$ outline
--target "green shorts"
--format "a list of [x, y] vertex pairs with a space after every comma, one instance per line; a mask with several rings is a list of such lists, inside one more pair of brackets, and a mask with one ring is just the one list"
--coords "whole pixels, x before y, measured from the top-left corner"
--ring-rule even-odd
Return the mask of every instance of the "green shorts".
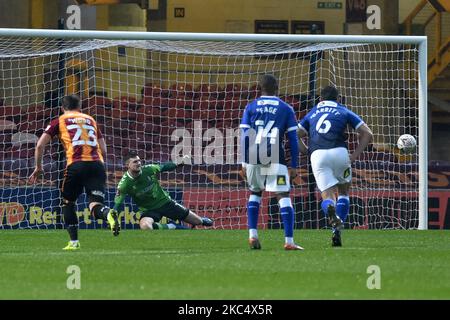
[[184, 220], [189, 214], [190, 210], [179, 204], [173, 200], [170, 201], [159, 208], [150, 210], [140, 211], [141, 215], [140, 220], [144, 217], [148, 217], [152, 218], [155, 222], [159, 222], [163, 216], [173, 220]]

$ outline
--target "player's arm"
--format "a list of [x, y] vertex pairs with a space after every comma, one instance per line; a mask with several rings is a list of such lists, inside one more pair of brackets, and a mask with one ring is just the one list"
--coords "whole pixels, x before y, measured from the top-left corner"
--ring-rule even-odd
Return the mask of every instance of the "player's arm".
[[292, 169], [290, 173], [291, 178], [296, 176], [299, 164], [298, 160], [299, 156], [299, 144], [297, 134], [298, 125], [296, 120], [295, 113], [291, 107], [290, 109], [290, 113], [287, 124], [287, 135], [290, 147], [291, 159], [291, 167]]
[[107, 152], [107, 148], [106, 143], [101, 132], [99, 127], [96, 124], [97, 132], [97, 139], [100, 150], [102, 154], [103, 158], [106, 158]]
[[175, 170], [178, 166], [178, 165], [172, 162], [167, 162], [159, 165], [160, 169], [159, 170], [160, 172], [171, 171]]
[[170, 171], [174, 170], [177, 168], [186, 164], [191, 164], [191, 157], [188, 155], [184, 155], [181, 160], [182, 161], [176, 162], [178, 163], [170, 162], [164, 163], [159, 165], [159, 172]]
[[104, 138], [99, 138], [98, 141], [99, 146], [103, 157], [104, 158], [106, 157], [107, 149], [106, 144]]
[[54, 119], [47, 127], [44, 132], [39, 139], [36, 146], [35, 153], [35, 169], [29, 178], [29, 183], [35, 183], [37, 179], [43, 172], [42, 166], [43, 158], [45, 147], [51, 140], [59, 131], [59, 119]]
[[127, 194], [126, 189], [123, 183], [121, 182], [120, 181], [114, 200], [114, 205], [113, 209], [117, 211], [118, 211], [120, 207], [124, 201]]
[[359, 116], [353, 112], [349, 110], [347, 113], [347, 122], [355, 129], [358, 134], [358, 144], [353, 152], [350, 156], [350, 162], [354, 162], [366, 148], [371, 141], [372, 141], [373, 135], [371, 130]]
[[43, 133], [37, 143], [35, 151], [35, 168], [33, 172], [30, 176], [29, 179], [30, 183], [35, 183], [37, 179], [43, 172], [42, 164], [43, 160], [43, 156], [45, 147], [51, 140], [52, 138], [50, 134], [44, 133]]
[[307, 154], [308, 152], [308, 148], [306, 144], [304, 143], [303, 138], [308, 136], [309, 124], [310, 115], [313, 111], [312, 109], [306, 116], [302, 118], [298, 124], [298, 129], [297, 131], [299, 143], [300, 152], [303, 154]]
[[178, 166], [176, 163], [172, 162], [165, 162], [167, 163], [156, 164], [152, 164], [144, 165], [142, 168], [143, 172], [145, 172], [154, 175], [161, 172], [170, 171], [175, 170]]
[[251, 128], [250, 121], [249, 109], [247, 105], [244, 111], [243, 117], [239, 126], [241, 130], [240, 139], [240, 148], [242, 168], [242, 176], [246, 178], [246, 164], [247, 166], [249, 160], [248, 149], [248, 139], [246, 138], [247, 134], [247, 131]]
[[358, 134], [358, 144], [355, 149], [353, 153], [350, 156], [351, 163], [352, 162], [354, 162], [366, 148], [373, 138], [373, 134], [370, 128], [364, 123], [363, 124], [359, 126], [356, 130]]
[[307, 133], [304, 128], [299, 126], [299, 128], [297, 132], [298, 136], [299, 148], [301, 153], [303, 154], [307, 154], [308, 152], [308, 148], [304, 141], [303, 142], [303, 138], [307, 136]]

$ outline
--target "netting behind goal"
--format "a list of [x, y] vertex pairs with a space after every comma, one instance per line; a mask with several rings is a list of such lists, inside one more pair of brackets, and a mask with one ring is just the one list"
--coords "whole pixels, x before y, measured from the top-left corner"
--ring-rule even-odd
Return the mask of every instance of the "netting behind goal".
[[[61, 228], [59, 188], [65, 167], [64, 152], [55, 139], [45, 151], [44, 162], [45, 178], [33, 186], [26, 181], [34, 166], [34, 150], [36, 141], [50, 121], [60, 114], [59, 100], [63, 95], [75, 93], [82, 97], [83, 111], [96, 119], [105, 138], [108, 150], [106, 161], [108, 176], [107, 204], [112, 205], [116, 186], [124, 171], [123, 158], [131, 150], [137, 151], [146, 164], [173, 161], [184, 154], [192, 155], [192, 163], [170, 173], [161, 174], [161, 183], [175, 199], [199, 214], [215, 218], [215, 228], [247, 228], [246, 205], [249, 194], [240, 171], [238, 128], [246, 104], [260, 94], [257, 85], [258, 78], [267, 72], [279, 78], [279, 96], [293, 107], [299, 120], [318, 102], [320, 87], [333, 83], [341, 92], [343, 102], [353, 111], [359, 114], [374, 132], [374, 142], [353, 166], [353, 185], [351, 193], [351, 208], [346, 228], [418, 228], [418, 154], [400, 155], [393, 145], [403, 132], [418, 137], [418, 47], [413, 45], [331, 43], [327, 44], [293, 43], [98, 40], [27, 38], [0, 38], [0, 145], [1, 189], [0, 228]], [[319, 196], [307, 157], [302, 154], [300, 175], [293, 181], [292, 196], [295, 209], [295, 228], [325, 228], [327, 223], [320, 209]], [[277, 202], [273, 194], [264, 194], [259, 226], [274, 229], [282, 227]], [[81, 227], [95, 228], [103, 225], [89, 215], [85, 198], [81, 197], [77, 203]], [[138, 228], [138, 211], [128, 200], [121, 214], [124, 228]], [[358, 138], [349, 129], [349, 149], [354, 150]]]

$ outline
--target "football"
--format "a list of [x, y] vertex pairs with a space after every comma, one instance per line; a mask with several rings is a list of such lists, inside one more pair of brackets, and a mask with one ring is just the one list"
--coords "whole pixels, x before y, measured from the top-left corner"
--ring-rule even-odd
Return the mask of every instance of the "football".
[[406, 154], [408, 154], [414, 152], [416, 148], [416, 140], [412, 135], [408, 134], [404, 134], [399, 137], [399, 138], [397, 142], [397, 146], [401, 153]]

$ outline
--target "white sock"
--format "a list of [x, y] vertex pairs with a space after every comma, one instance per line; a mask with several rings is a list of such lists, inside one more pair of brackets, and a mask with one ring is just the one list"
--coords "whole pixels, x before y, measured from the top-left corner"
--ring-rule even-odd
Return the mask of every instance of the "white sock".
[[167, 225], [168, 229], [176, 229], [176, 226], [172, 223], [168, 223]]
[[288, 244], [294, 244], [294, 242], [293, 237], [285, 237], [285, 243]]
[[258, 238], [258, 236], [257, 229], [249, 229], [249, 238]]
[[70, 241], [72, 245], [74, 245], [78, 244], [79, 240], [72, 240]]

